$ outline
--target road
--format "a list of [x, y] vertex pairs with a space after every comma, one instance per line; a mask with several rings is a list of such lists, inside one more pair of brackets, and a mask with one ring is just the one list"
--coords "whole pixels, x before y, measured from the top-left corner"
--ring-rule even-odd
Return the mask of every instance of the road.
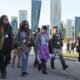
[[47, 64], [48, 68], [48, 75], [44, 75], [36, 69], [33, 67], [33, 65], [34, 57], [32, 56], [29, 57], [28, 68], [28, 73], [30, 74], [23, 78], [20, 76], [21, 71], [20, 73], [20, 68], [12, 68], [10, 64], [7, 69], [8, 73], [7, 74], [7, 78], [4, 80], [80, 80], [80, 64], [79, 64], [74, 61], [66, 60], [66, 62], [69, 66], [69, 67], [66, 71], [62, 70], [62, 67], [58, 59], [55, 61], [56, 69], [54, 70], [53, 71], [50, 67], [50, 62], [49, 60]]

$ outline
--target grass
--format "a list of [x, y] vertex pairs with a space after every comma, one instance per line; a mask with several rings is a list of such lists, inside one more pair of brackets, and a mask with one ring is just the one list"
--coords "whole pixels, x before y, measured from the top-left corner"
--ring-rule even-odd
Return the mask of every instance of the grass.
[[[75, 53], [71, 53], [63, 52], [64, 57], [74, 58], [78, 58], [78, 53], [74, 52]], [[31, 54], [35, 54], [33, 49], [32, 47]]]
[[74, 58], [78, 58], [78, 53], [69, 53], [65, 52], [63, 53], [64, 57]]

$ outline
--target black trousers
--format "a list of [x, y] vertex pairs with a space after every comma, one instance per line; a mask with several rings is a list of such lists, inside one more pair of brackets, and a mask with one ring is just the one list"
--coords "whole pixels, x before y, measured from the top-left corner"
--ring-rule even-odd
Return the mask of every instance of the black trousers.
[[11, 50], [1, 50], [0, 53], [0, 70], [2, 74], [6, 69], [7, 65], [10, 63], [11, 55]]
[[42, 72], [46, 72], [47, 68], [45, 59], [41, 59], [41, 66]]

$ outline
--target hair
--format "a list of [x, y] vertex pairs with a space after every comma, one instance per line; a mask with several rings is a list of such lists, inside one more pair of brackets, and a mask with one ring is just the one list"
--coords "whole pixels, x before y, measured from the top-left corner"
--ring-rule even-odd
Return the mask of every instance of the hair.
[[1, 18], [0, 17], [2, 24], [4, 19], [4, 18], [8, 16], [4, 15], [2, 15]]
[[43, 25], [42, 28], [42, 29], [47, 30], [47, 26]]
[[[19, 31], [24, 31], [30, 33], [29, 24], [27, 20], [25, 20], [21, 22], [19, 27]], [[27, 24], [27, 28], [26, 26]]]
[[54, 36], [55, 34], [53, 31], [54, 29], [58, 29], [58, 27], [57, 26], [53, 26], [52, 28], [52, 34], [50, 35]]
[[58, 27], [57, 26], [53, 26], [53, 29], [58, 29]]
[[40, 32], [40, 28], [37, 28], [37, 31]]
[[[8, 19], [7, 15], [2, 15], [0, 19], [0, 25], [4, 25], [5, 23], [3, 21], [6, 16]], [[10, 25], [9, 21], [7, 25]]]

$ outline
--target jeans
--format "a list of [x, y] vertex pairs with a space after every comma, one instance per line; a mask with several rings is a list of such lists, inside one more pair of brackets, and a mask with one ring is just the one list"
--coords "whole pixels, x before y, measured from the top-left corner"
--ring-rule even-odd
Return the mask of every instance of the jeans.
[[24, 51], [21, 55], [21, 71], [23, 72], [27, 72], [27, 67], [28, 61], [29, 53], [24, 53]]
[[[62, 53], [62, 49], [53, 49], [53, 55], [51, 59], [53, 60], [51, 60], [52, 62], [54, 64], [54, 61], [56, 57], [56, 55], [58, 55], [63, 68], [63, 70], [66, 66], [66, 64]], [[53, 64], [53, 67], [55, 66]]]

